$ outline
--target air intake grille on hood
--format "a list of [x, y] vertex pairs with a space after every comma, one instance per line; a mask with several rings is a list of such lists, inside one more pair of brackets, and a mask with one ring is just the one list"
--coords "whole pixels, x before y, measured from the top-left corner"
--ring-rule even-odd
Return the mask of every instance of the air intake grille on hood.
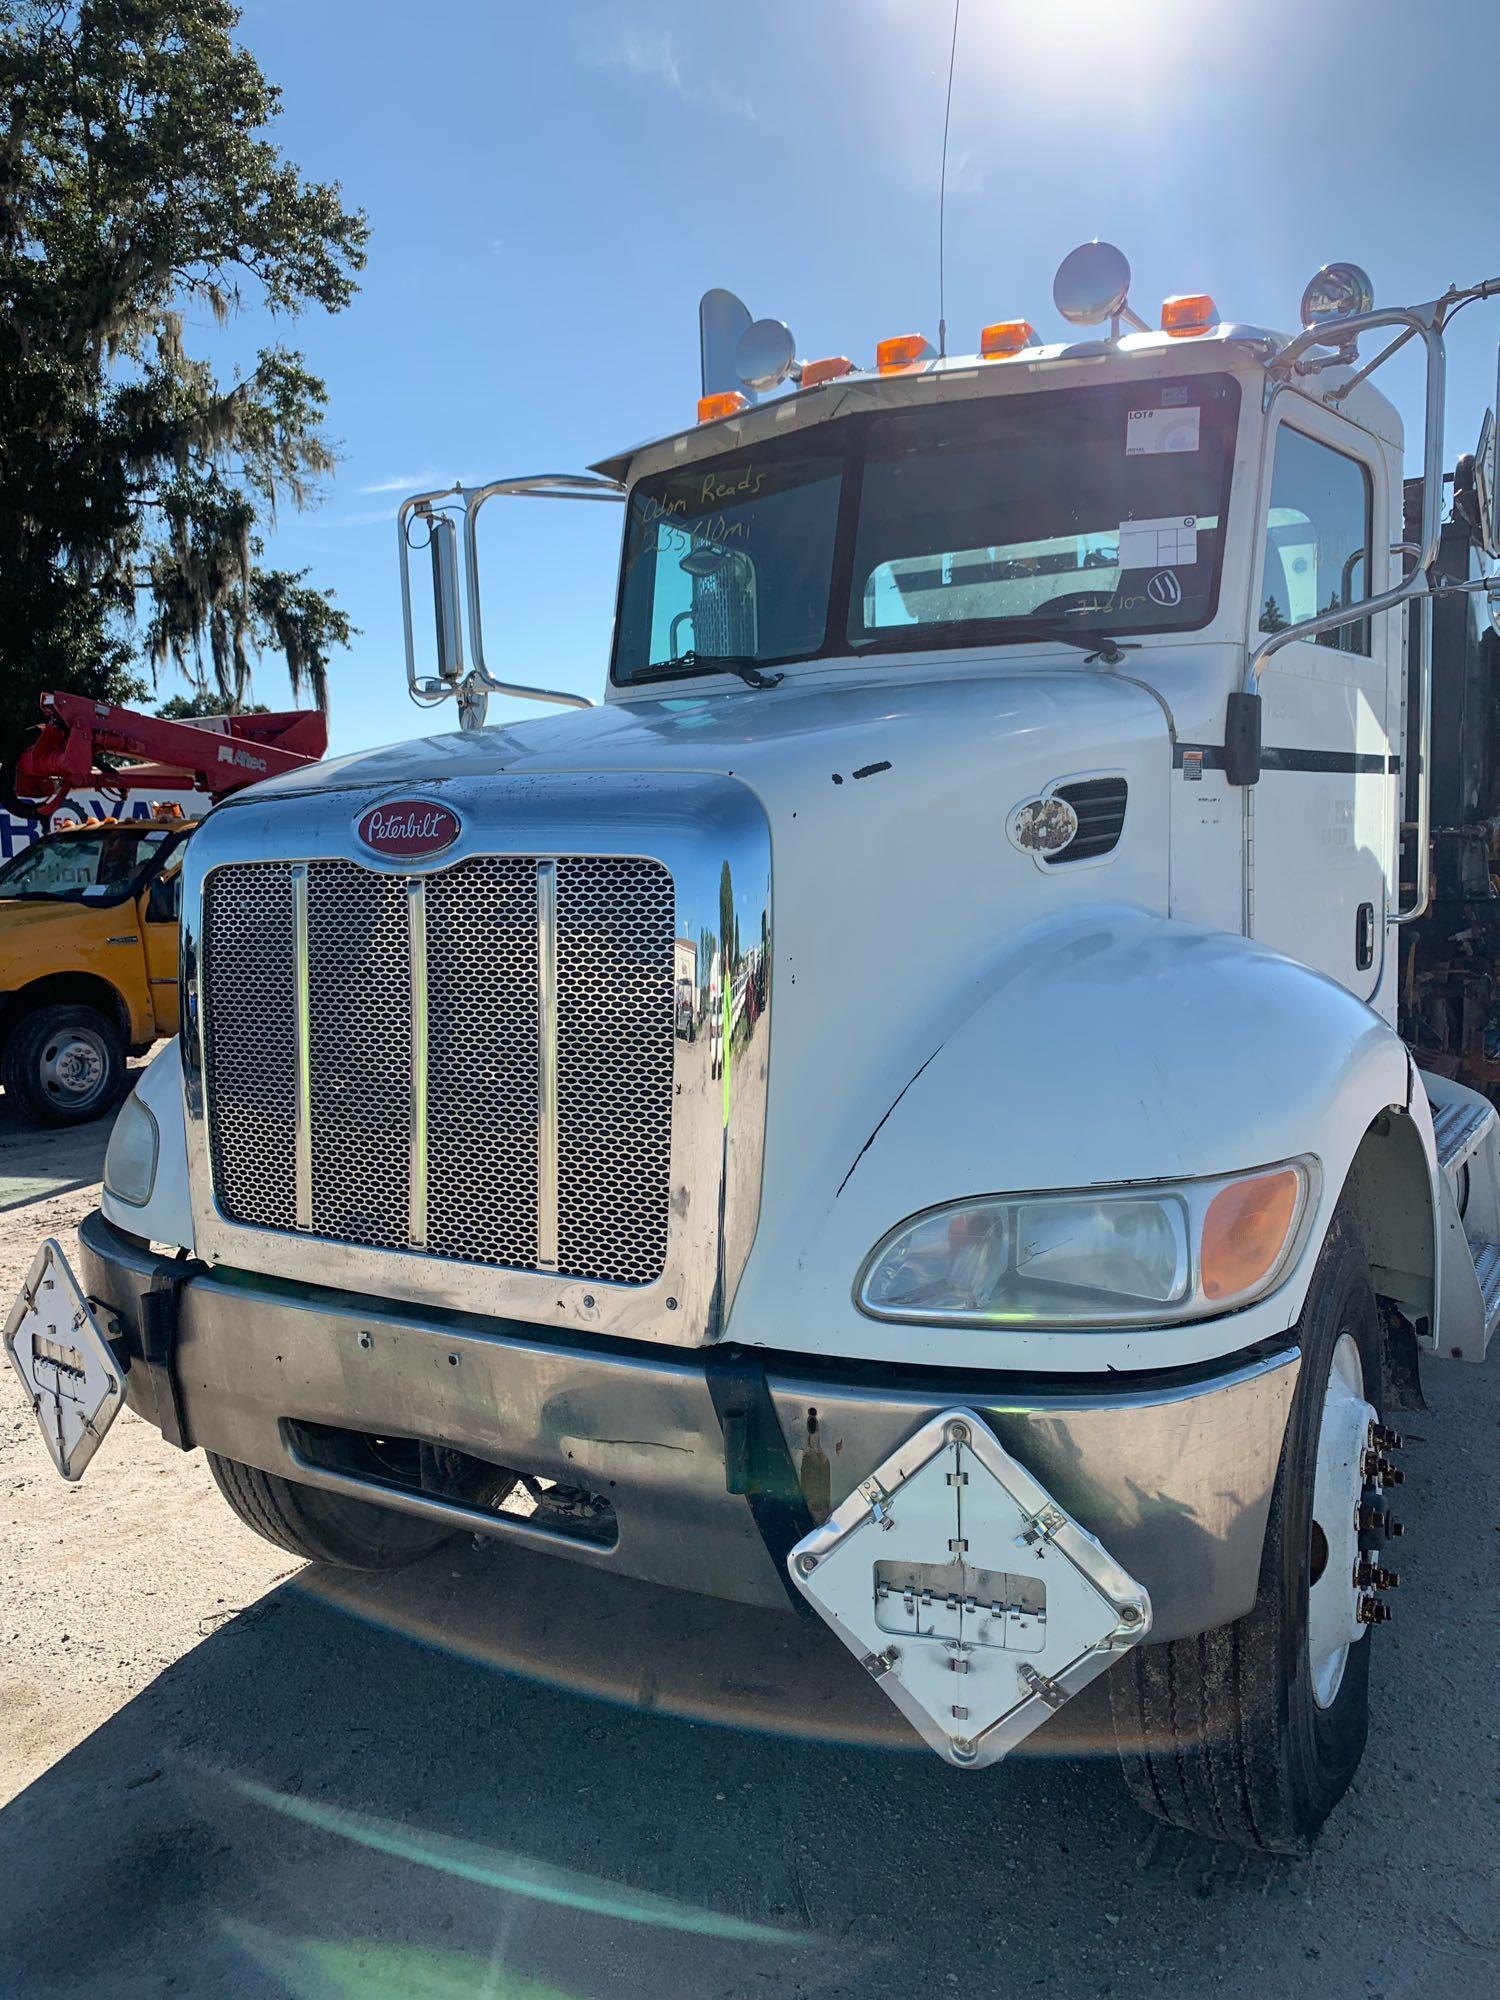
[[1121, 837], [1127, 805], [1127, 783], [1123, 777], [1104, 777], [1057, 787], [1054, 795], [1072, 805], [1078, 817], [1078, 832], [1067, 846], [1045, 857], [1050, 866], [1103, 856], [1113, 851]]

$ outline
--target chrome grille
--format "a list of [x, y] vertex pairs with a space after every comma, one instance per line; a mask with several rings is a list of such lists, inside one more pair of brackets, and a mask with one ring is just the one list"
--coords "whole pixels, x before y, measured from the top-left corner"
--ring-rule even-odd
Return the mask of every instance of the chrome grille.
[[[239, 1221], [288, 1230], [295, 1225], [295, 1185], [291, 1167], [295, 1143], [295, 1068], [291, 865], [276, 861], [214, 872], [205, 886], [202, 989], [206, 1068], [215, 1081], [210, 1159], [220, 1204]], [[266, 1171], [272, 1161], [285, 1162], [285, 1172]]]
[[[669, 871], [656, 861], [573, 856], [557, 863], [555, 947], [539, 918], [538, 877], [553, 866], [528, 857], [478, 857], [429, 875], [387, 875], [344, 861], [250, 862], [214, 868], [205, 884], [202, 993], [210, 1155], [218, 1204], [231, 1220], [293, 1230], [300, 1210], [313, 1236], [493, 1265], [638, 1285], [659, 1277], [666, 1257], [673, 1074], [674, 889]], [[299, 1188], [297, 1137], [299, 955], [292, 878], [306, 873], [305, 952], [307, 1143]], [[556, 1091], [543, 1090], [543, 994], [556, 990]], [[549, 1102], [556, 1101], [557, 1176], [553, 1191], [539, 1130]], [[538, 1256], [555, 1202], [557, 1264]], [[412, 939], [425, 935], [425, 980], [413, 980]]]
[[530, 860], [484, 857], [427, 880], [427, 924], [429, 969], [428, 1247], [450, 1256], [520, 1268], [534, 1265], [537, 1233], [537, 961], [535, 868]]
[[641, 1189], [668, 1189], [671, 1126], [674, 899], [671, 878], [658, 863], [636, 859], [563, 859], [558, 864], [557, 898], [558, 1078], [558, 1267], [564, 1274], [644, 1283], [662, 1270], [666, 1244], [667, 1202], [639, 1200]]
[[405, 879], [374, 874], [345, 861], [312, 864], [308, 871], [308, 972], [311, 1103], [311, 1227], [315, 1234], [392, 1247], [408, 1242], [410, 985]]

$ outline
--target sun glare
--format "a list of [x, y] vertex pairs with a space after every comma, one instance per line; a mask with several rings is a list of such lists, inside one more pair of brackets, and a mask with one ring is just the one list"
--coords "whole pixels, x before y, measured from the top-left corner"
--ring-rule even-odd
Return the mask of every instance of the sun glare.
[[1123, 109], [1161, 108], [1163, 86], [1182, 83], [1216, 65], [1230, 38], [1217, 11], [1204, 12], [1183, 0], [1157, 0], [1124, 10], [1111, 0], [1048, 0], [1047, 6], [1028, 9], [994, 8], [969, 2], [961, 18], [958, 55], [960, 79], [967, 62], [989, 87], [1024, 84], [1028, 97], [1044, 92], [1055, 108], [1084, 103], [1091, 108], [1107, 98]]

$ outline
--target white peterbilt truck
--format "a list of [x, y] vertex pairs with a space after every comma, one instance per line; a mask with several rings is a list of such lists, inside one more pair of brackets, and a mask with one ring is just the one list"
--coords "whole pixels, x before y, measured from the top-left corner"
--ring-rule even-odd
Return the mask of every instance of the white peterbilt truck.
[[[875, 367], [797, 358], [788, 330], [718, 291], [703, 299], [700, 421], [571, 475], [414, 496], [398, 515], [409, 683], [419, 703], [457, 700], [460, 728], [257, 786], [214, 809], [191, 843], [182, 902], [183, 1028], [121, 1110], [78, 1277], [44, 1244], [4, 1334], [60, 1472], [79, 1478], [122, 1401], [209, 1463], [230, 1506], [263, 1535], [312, 1560], [387, 1568], [472, 1531], [667, 1585], [821, 1616], [938, 1753], [959, 1769], [989, 1766], [1103, 1671], [1130, 1791], [1164, 1821], [1257, 1849], [1302, 1851], [1348, 1785], [1364, 1748], [1373, 1629], [1389, 1614], [1393, 1410], [1414, 1402], [1421, 1353], [1479, 1362], [1500, 1309], [1500, 1160], [1488, 1088], [1500, 1074], [1491, 766], [1494, 425], [1443, 501], [1444, 325], [1500, 280], [1381, 310], [1357, 266], [1325, 266], [1291, 336], [1224, 319], [1205, 295], [1174, 297], [1152, 330], [1130, 308], [1125, 260], [1097, 242], [1064, 260], [1054, 291], [1069, 339], [999, 321], [962, 357], [909, 335], [879, 343]], [[599, 706], [501, 677], [486, 664], [476, 527], [494, 495], [624, 504], [624, 548], [606, 696]], [[1404, 484], [1401, 422], [1369, 377], [1409, 342], [1427, 354], [1422, 479]], [[430, 549], [436, 670], [418, 663], [410, 554]], [[583, 710], [510, 727], [485, 719], [496, 691]]]

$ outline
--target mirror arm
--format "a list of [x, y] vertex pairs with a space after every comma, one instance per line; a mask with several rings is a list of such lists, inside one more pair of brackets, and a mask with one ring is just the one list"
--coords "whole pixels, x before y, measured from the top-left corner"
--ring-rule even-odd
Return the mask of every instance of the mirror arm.
[[[502, 680], [490, 673], [484, 662], [476, 530], [477, 514], [486, 501], [497, 496], [552, 498], [623, 503], [627, 490], [618, 481], [590, 475], [548, 474], [501, 480], [476, 489], [466, 489], [461, 483], [408, 497], [400, 504], [397, 517], [398, 551], [406, 672], [410, 696], [419, 706], [430, 707], [455, 697], [459, 700], [461, 727], [478, 728], [483, 722], [489, 692], [576, 707], [593, 706], [589, 697]], [[413, 628], [409, 539], [413, 520], [449, 512], [455, 499], [461, 504], [464, 520], [464, 566], [472, 666], [463, 673], [462, 628], [456, 603], [452, 633], [455, 672], [440, 672], [437, 678], [418, 676]]]
[[617, 482], [592, 475], [535, 475], [498, 481], [476, 489], [459, 489], [465, 510], [465, 558], [469, 636], [473, 667], [470, 679], [474, 686], [472, 697], [482, 719], [485, 695], [493, 693], [584, 709], [594, 705], [590, 698], [562, 691], [504, 681], [491, 674], [484, 659], [477, 538], [477, 517], [484, 504], [493, 497], [561, 498], [623, 503], [626, 490]]

